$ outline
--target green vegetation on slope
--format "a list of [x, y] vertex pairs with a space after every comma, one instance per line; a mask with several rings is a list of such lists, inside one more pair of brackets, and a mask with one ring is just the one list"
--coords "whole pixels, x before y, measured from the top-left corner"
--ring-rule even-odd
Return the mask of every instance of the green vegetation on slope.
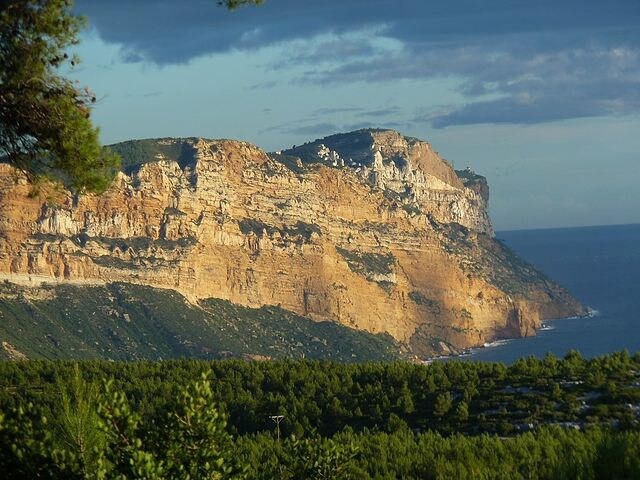
[[[284, 151], [284, 155], [299, 157], [304, 163], [313, 163], [318, 162], [317, 152], [320, 145], [322, 144], [339, 153], [340, 157], [346, 161], [352, 159], [365, 165], [370, 165], [372, 160], [371, 149], [373, 141], [372, 133], [388, 131], [384, 129], [369, 128], [371, 129], [362, 129], [351, 132], [331, 135], [299, 146], [294, 146], [290, 149]], [[408, 140], [412, 140], [410, 137], [404, 137]]]
[[572, 302], [570, 294], [533, 266], [521, 258], [504, 243], [487, 235], [475, 232], [462, 225], [455, 223], [446, 224], [438, 222], [430, 216], [429, 221], [434, 229], [439, 235], [439, 239], [444, 250], [458, 257], [460, 266], [463, 270], [483, 278], [508, 294], [528, 296], [532, 287], [540, 288], [547, 291], [551, 296]]
[[[6, 342], [30, 358], [67, 359], [107, 359], [118, 360], [179, 358], [184, 357], [206, 359], [255, 355], [280, 358], [325, 358], [344, 361], [391, 360], [401, 358], [400, 348], [388, 335], [375, 335], [351, 329], [332, 322], [316, 322], [276, 307], [254, 309], [238, 306], [224, 300], [208, 299], [196, 306], [191, 304], [177, 292], [130, 284], [114, 283], [101, 286], [80, 286], [68, 285], [46, 286], [35, 289], [5, 283], [0, 286], [0, 341]], [[8, 356], [6, 349], [0, 355]]]
[[239, 221], [239, 227], [242, 233], [246, 235], [253, 233], [260, 237], [264, 236], [264, 232], [271, 236], [277, 233], [281, 236], [297, 237], [301, 237], [304, 241], [309, 242], [313, 234], [320, 235], [322, 234], [320, 227], [316, 224], [298, 221], [293, 225], [283, 225], [280, 227], [267, 224], [257, 219], [249, 218], [245, 218]]
[[141, 165], [151, 162], [156, 161], [161, 158], [170, 160], [177, 161], [182, 168], [194, 162], [195, 149], [188, 140], [196, 140], [192, 138], [184, 139], [163, 138], [165, 139], [158, 139], [131, 140], [111, 145], [107, 148], [111, 151], [116, 153], [121, 156], [122, 171], [128, 174], [136, 170]]
[[395, 259], [392, 253], [381, 254], [348, 250], [340, 247], [336, 247], [337, 252], [345, 259], [349, 267], [353, 272], [363, 276], [367, 276], [373, 274], [389, 275], [393, 272], [392, 267], [395, 261]]
[[[102, 246], [108, 248], [112, 252], [116, 249], [122, 252], [126, 252], [130, 249], [137, 253], [142, 250], [148, 250], [152, 248], [158, 248], [166, 250], [172, 250], [178, 248], [186, 248], [195, 245], [197, 241], [196, 237], [192, 236], [181, 237], [175, 240], [170, 240], [162, 238], [154, 239], [150, 237], [141, 236], [137, 237], [110, 237], [102, 236], [92, 237], [84, 233], [72, 237], [72, 240], [80, 246], [85, 247], [88, 242], [97, 242]], [[53, 239], [59, 241], [65, 237], [57, 235], [45, 234], [37, 234], [29, 237], [31, 239], [41, 239], [49, 242]], [[181, 215], [181, 211], [174, 209], [166, 209], [165, 214]]]

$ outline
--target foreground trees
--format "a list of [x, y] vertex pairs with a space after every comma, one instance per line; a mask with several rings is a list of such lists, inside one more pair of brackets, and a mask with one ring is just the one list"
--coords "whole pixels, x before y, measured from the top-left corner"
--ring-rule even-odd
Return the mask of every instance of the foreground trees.
[[62, 69], [75, 66], [79, 60], [67, 52], [69, 48], [78, 43], [78, 33], [85, 24], [84, 20], [71, 12], [72, 0], [10, 0], [0, 3], [0, 156], [27, 175], [32, 182], [47, 178], [62, 182], [76, 192], [102, 192], [107, 188], [119, 164], [117, 156], [102, 149], [99, 143], [99, 131], [91, 123], [90, 112], [95, 96], [87, 89], [81, 87], [61, 74]]
[[[0, 362], [0, 471], [11, 473], [10, 478], [225, 478], [290, 479], [319, 478], [640, 478], [640, 353], [632, 357], [625, 352], [588, 360], [573, 352], [564, 358], [524, 359], [507, 368], [502, 364], [450, 362], [427, 366], [402, 363], [345, 365], [331, 362], [277, 361], [260, 363], [235, 361], [209, 362], [188, 360], [165, 362]], [[279, 440], [269, 416], [285, 415]]]
[[[32, 403], [18, 406], [0, 415], [0, 469], [12, 478], [123, 479], [233, 479], [256, 478], [257, 472], [248, 473], [252, 467], [281, 479], [349, 478], [356, 452], [353, 441], [341, 446], [330, 439], [305, 439], [287, 438], [283, 443], [270, 441], [269, 451], [278, 448], [282, 454], [275, 467], [271, 461], [266, 467], [260, 462], [253, 463], [247, 457], [256, 453], [252, 443], [241, 453], [227, 429], [227, 416], [219, 410], [214, 398], [209, 373], [203, 373], [199, 380], [179, 389], [178, 396], [169, 409], [161, 413], [157, 421], [142, 418], [133, 408], [123, 392], [114, 389], [111, 382], [106, 383], [100, 395], [96, 396], [96, 385], [83, 380], [77, 367], [69, 385], [59, 383], [61, 404], [51, 419]], [[258, 448], [257, 458], [264, 453]]]
[[353, 432], [349, 428], [329, 438], [311, 434], [300, 440], [292, 436], [280, 441], [270, 433], [233, 437], [224, 431], [224, 417], [213, 406], [201, 407], [208, 397], [204, 379], [185, 392], [173, 411], [166, 412], [166, 422], [142, 421], [122, 396], [115, 392], [101, 401], [99, 423], [103, 433], [102, 441], [96, 445], [94, 463], [84, 463], [78, 446], [66, 443], [56, 436], [55, 420], [39, 416], [33, 406], [0, 417], [0, 467], [7, 478], [124, 479], [277, 479], [285, 480], [318, 479], [478, 479], [561, 479], [640, 478], [640, 431], [615, 431], [607, 428], [593, 427], [583, 431], [558, 427], [544, 427], [535, 431], [507, 438], [486, 435], [468, 436], [457, 434], [445, 436], [435, 432], [414, 433], [404, 428], [392, 433], [374, 431]]

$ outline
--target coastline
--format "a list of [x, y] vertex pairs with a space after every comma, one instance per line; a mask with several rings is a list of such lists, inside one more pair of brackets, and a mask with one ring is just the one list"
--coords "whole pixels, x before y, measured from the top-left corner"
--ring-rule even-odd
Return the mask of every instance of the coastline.
[[592, 318], [600, 316], [600, 311], [587, 305], [585, 314], [551, 319], [543, 321], [540, 328], [536, 329], [536, 335], [525, 337], [518, 337], [493, 340], [482, 345], [461, 350], [459, 353], [454, 353], [447, 355], [440, 355], [424, 358], [421, 363], [428, 365], [436, 361], [448, 361], [472, 357], [480, 352], [486, 351], [489, 349], [493, 349], [507, 345], [515, 341], [522, 340], [533, 339], [537, 338], [539, 332], [547, 332], [555, 330], [555, 323], [567, 320], [574, 320], [586, 318]]

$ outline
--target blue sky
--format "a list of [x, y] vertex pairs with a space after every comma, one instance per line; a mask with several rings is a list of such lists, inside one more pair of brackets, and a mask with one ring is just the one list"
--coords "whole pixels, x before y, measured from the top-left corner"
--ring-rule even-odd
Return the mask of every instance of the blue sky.
[[84, 63], [72, 74], [95, 91], [100, 100], [93, 113], [106, 144], [128, 139], [167, 136], [197, 136], [246, 140], [272, 151], [341, 131], [367, 127], [387, 127], [427, 140], [459, 169], [468, 166], [488, 177], [491, 189], [491, 212], [496, 229], [534, 228], [640, 222], [640, 0], [563, 1], [469, 0], [430, 1], [426, 0], [266, 0], [263, 6], [228, 12], [211, 0], [77, 0], [76, 10], [88, 17], [90, 25], [77, 49]]

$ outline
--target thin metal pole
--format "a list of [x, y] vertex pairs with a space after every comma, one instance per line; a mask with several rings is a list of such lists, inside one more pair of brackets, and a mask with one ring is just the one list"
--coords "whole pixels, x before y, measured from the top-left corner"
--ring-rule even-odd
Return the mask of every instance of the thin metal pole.
[[276, 424], [277, 438], [279, 442], [280, 439], [280, 426], [279, 428], [280, 422], [284, 419], [284, 415], [273, 415], [268, 417]]

